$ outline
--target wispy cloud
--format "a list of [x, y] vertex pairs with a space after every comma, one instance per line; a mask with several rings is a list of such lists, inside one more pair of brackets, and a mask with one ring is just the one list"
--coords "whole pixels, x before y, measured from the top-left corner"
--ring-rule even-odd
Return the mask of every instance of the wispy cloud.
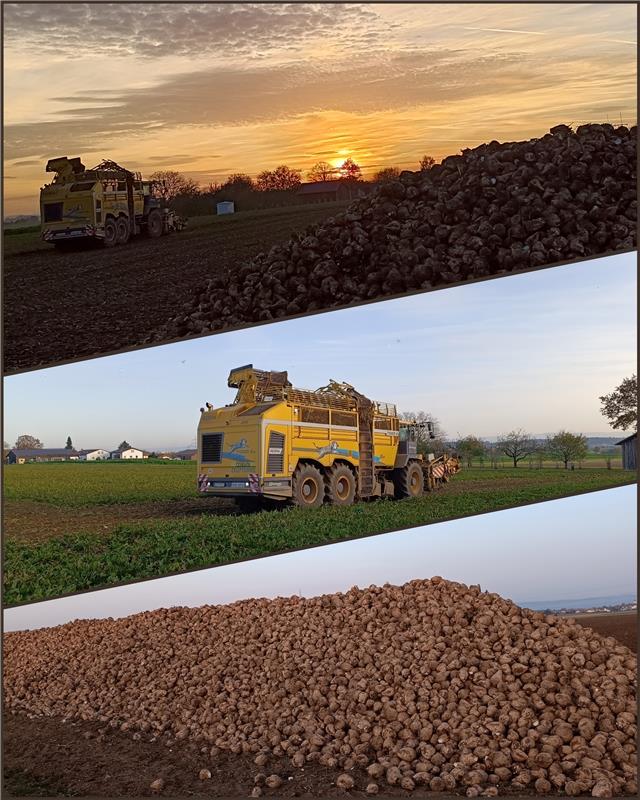
[[531, 31], [497, 28], [476, 27], [468, 26], [463, 29], [465, 30], [482, 31], [486, 32], [499, 33], [518, 34], [540, 36], [546, 36], [545, 32], [537, 31]]

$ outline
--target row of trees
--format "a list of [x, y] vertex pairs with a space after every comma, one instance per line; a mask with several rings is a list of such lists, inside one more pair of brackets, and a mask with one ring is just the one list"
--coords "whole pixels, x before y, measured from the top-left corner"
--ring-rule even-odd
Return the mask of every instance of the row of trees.
[[[514, 468], [525, 459], [535, 460], [541, 465], [544, 460], [561, 461], [567, 469], [569, 464], [584, 459], [589, 451], [586, 437], [563, 430], [541, 441], [533, 438], [523, 429], [514, 430], [498, 438], [495, 443], [489, 443], [476, 436], [470, 435], [455, 441], [448, 441], [438, 421], [426, 412], [408, 412], [401, 415], [404, 419], [424, 423], [428, 421], [432, 424], [435, 438], [431, 439], [425, 428], [419, 430], [419, 450], [424, 453], [431, 452], [438, 455], [454, 449], [468, 465], [489, 460], [492, 465], [497, 465], [504, 456], [511, 460]], [[625, 379], [610, 393], [599, 397], [602, 412], [614, 430], [637, 430], [637, 378], [635, 374]]]
[[535, 459], [540, 465], [547, 459], [562, 462], [566, 470], [571, 462], [578, 462], [585, 458], [588, 453], [588, 445], [586, 437], [563, 430], [543, 441], [533, 439], [520, 428], [498, 438], [495, 443], [487, 443], [474, 436], [467, 436], [455, 443], [455, 450], [470, 467], [474, 461], [483, 463], [486, 458], [493, 466], [497, 465], [504, 455], [510, 459], [514, 468], [526, 459]]
[[[404, 420], [414, 420], [420, 424], [417, 431], [418, 449], [422, 454], [433, 453], [437, 456], [454, 450], [468, 466], [487, 460], [495, 467], [505, 456], [511, 460], [514, 468], [527, 458], [534, 458], [540, 462], [549, 459], [562, 462], [566, 469], [573, 462], [582, 460], [588, 454], [588, 445], [586, 437], [563, 430], [543, 441], [534, 439], [522, 429], [514, 430], [498, 438], [495, 443], [489, 443], [472, 434], [455, 441], [448, 440], [438, 420], [426, 412], [406, 412], [400, 415]], [[427, 422], [431, 423], [435, 438], [431, 438], [426, 427]]]
[[[282, 164], [271, 170], [262, 170], [255, 179], [245, 173], [232, 173], [223, 183], [211, 182], [203, 187], [195, 180], [177, 171], [171, 170], [155, 171], [149, 178], [157, 183], [157, 193], [167, 202], [183, 213], [211, 213], [211, 205], [218, 200], [226, 199], [241, 203], [243, 209], [290, 203], [302, 181], [302, 171]], [[311, 182], [340, 180], [358, 183], [363, 181], [361, 166], [349, 157], [336, 167], [325, 161], [318, 161], [306, 174], [306, 179]], [[396, 180], [400, 174], [400, 169], [394, 166], [379, 170], [373, 177], [374, 183]], [[420, 171], [429, 169], [436, 163], [433, 157], [426, 155], [419, 162]], [[206, 212], [201, 211], [206, 207]]]

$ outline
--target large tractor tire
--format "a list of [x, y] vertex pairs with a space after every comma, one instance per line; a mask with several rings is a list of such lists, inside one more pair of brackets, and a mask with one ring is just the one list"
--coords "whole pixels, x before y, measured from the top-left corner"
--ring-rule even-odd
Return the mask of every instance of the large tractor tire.
[[146, 233], [149, 238], [159, 238], [163, 233], [164, 224], [162, 214], [159, 209], [154, 209], [150, 211], [147, 220]]
[[352, 470], [344, 464], [337, 464], [332, 467], [328, 474], [327, 485], [327, 499], [330, 504], [338, 506], [345, 506], [352, 505], [354, 501], [356, 492], [356, 480]]
[[292, 501], [295, 506], [303, 508], [316, 508], [321, 506], [324, 500], [325, 488], [323, 476], [318, 468], [310, 464], [300, 464], [296, 469], [293, 476], [292, 495]]
[[125, 216], [120, 216], [116, 222], [117, 244], [126, 244], [130, 237], [130, 228], [129, 221]]
[[104, 229], [104, 237], [103, 242], [105, 247], [110, 248], [116, 246], [118, 243], [118, 233], [116, 220], [112, 217], [108, 217], [105, 222]]
[[397, 498], [401, 499], [421, 496], [424, 492], [424, 475], [421, 466], [415, 462], [410, 462], [406, 467], [396, 470], [394, 477], [395, 493]]

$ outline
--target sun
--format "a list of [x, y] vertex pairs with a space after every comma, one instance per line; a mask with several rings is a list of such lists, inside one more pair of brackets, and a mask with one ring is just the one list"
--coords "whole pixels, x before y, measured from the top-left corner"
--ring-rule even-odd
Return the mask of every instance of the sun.
[[353, 152], [349, 149], [345, 148], [337, 151], [337, 157], [331, 160], [332, 167], [337, 168], [341, 167], [347, 157], [348, 158]]

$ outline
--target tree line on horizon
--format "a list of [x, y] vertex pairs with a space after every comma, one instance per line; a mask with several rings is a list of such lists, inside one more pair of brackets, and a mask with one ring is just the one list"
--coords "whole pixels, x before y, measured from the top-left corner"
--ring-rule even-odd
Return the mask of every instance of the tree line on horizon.
[[[223, 183], [211, 182], [203, 187], [195, 180], [175, 170], [160, 170], [150, 174], [149, 179], [156, 182], [156, 192], [179, 213], [189, 215], [210, 214], [215, 203], [225, 200], [234, 202], [239, 210], [251, 210], [297, 203], [296, 194], [303, 181], [303, 171], [281, 164], [271, 170], [263, 170], [254, 178], [245, 173], [232, 173]], [[378, 170], [369, 182], [363, 179], [361, 166], [351, 158], [346, 158], [340, 166], [335, 167], [325, 161], [319, 161], [305, 174], [308, 182], [333, 181], [344, 181], [354, 184], [378, 184], [399, 179], [401, 169], [392, 166]], [[419, 163], [419, 171], [426, 171], [437, 163], [432, 156], [424, 155]]]
[[[488, 460], [492, 467], [497, 467], [504, 457], [511, 460], [514, 468], [527, 459], [541, 467], [544, 460], [560, 461], [567, 470], [570, 464], [581, 461], [589, 453], [588, 440], [584, 435], [562, 430], [544, 440], [536, 439], [522, 429], [516, 429], [498, 437], [493, 443], [474, 435], [468, 435], [457, 440], [448, 439], [437, 419], [427, 412], [401, 412], [400, 419], [422, 423], [431, 422], [434, 438], [429, 437], [426, 427], [417, 427], [418, 451], [424, 455], [431, 452], [437, 456], [454, 451], [469, 467]], [[611, 393], [599, 397], [601, 404], [601, 412], [614, 430], [637, 430], [637, 379], [635, 374], [625, 379]], [[17, 437], [14, 449], [41, 449], [45, 446], [36, 436], [25, 434]], [[68, 435], [65, 448], [73, 449], [72, 439]], [[118, 449], [124, 449], [130, 446], [124, 439]], [[9, 444], [4, 441], [4, 452], [11, 450]]]

